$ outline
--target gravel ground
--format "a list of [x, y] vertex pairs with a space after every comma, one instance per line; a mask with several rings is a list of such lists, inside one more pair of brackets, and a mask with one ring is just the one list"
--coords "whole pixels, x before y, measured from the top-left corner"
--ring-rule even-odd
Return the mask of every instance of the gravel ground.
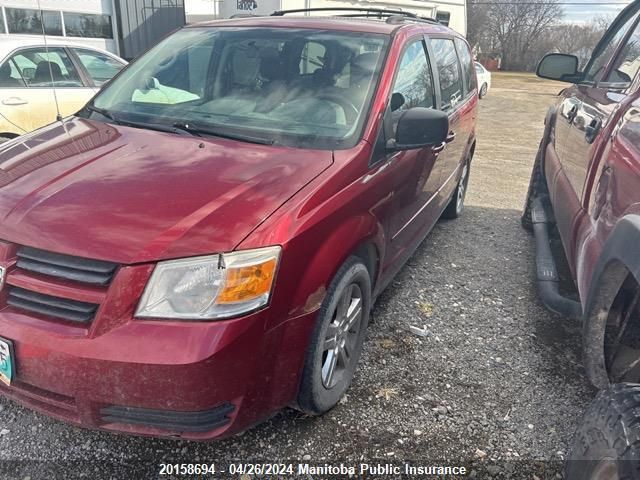
[[[360, 369], [345, 401], [322, 418], [308, 418], [289, 410], [238, 437], [219, 442], [197, 443], [129, 437], [76, 429], [0, 399], [0, 478], [12, 478], [132, 478], [136, 465], [151, 465], [156, 472], [160, 463], [192, 462], [217, 463], [282, 460], [318, 464], [363, 461], [400, 464], [408, 460], [421, 464], [465, 464], [477, 478], [558, 478], [567, 443], [584, 408], [594, 393], [585, 380], [579, 360], [579, 326], [547, 312], [538, 301], [534, 285], [533, 240], [519, 227], [519, 216], [546, 109], [560, 86], [524, 75], [494, 74], [494, 87], [481, 103], [477, 153], [472, 169], [466, 212], [459, 221], [440, 222], [375, 306]], [[429, 336], [421, 337], [407, 331], [407, 325], [426, 326]], [[168, 478], [140, 473], [137, 478]]]

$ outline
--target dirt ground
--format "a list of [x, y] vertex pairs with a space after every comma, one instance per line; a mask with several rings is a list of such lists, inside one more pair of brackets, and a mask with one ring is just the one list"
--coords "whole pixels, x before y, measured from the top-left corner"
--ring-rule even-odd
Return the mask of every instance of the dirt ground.
[[[289, 409], [238, 437], [210, 444], [128, 437], [73, 428], [0, 399], [0, 478], [132, 478], [136, 466], [147, 465], [157, 473], [160, 463], [215, 463], [221, 467], [233, 462], [304, 462], [312, 464], [356, 464], [362, 461], [402, 465], [406, 460], [418, 465], [467, 465], [475, 478], [559, 478], [567, 444], [586, 404], [594, 394], [584, 377], [580, 363], [579, 325], [545, 311], [538, 299], [534, 284], [533, 240], [518, 224], [535, 150], [542, 134], [544, 113], [562, 85], [521, 74], [494, 74], [494, 85], [480, 105], [478, 140], [465, 212], [460, 220], [440, 222], [376, 304], [360, 368], [346, 400], [322, 418], [308, 418]], [[407, 325], [425, 326], [430, 335], [421, 338], [407, 331]], [[138, 478], [170, 478], [144, 472]], [[215, 478], [238, 478], [221, 472]]]

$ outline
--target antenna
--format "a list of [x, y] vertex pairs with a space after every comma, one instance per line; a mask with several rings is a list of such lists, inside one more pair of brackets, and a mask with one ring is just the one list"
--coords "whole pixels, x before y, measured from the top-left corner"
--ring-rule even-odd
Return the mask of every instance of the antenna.
[[37, 0], [38, 8], [41, 18], [41, 24], [42, 32], [44, 40], [45, 51], [47, 55], [47, 61], [51, 80], [51, 84], [53, 92], [57, 115], [56, 116], [56, 121], [62, 121], [62, 117], [60, 111], [57, 96], [51, 63], [50, 59], [44, 22], [44, 16], [43, 11], [40, 4], [40, 0]]

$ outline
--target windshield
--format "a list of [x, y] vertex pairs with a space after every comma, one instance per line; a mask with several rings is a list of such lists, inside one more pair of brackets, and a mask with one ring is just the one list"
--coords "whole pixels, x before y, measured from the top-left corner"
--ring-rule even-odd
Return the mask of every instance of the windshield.
[[208, 134], [219, 132], [230, 137], [264, 139], [277, 144], [300, 147], [328, 149], [352, 147], [358, 141], [376, 84], [387, 43], [387, 36], [371, 34], [286, 28], [228, 28], [195, 27], [182, 29], [166, 39], [128, 67], [94, 98], [92, 115], [106, 114], [110, 120], [160, 126], [185, 125], [192, 131]]

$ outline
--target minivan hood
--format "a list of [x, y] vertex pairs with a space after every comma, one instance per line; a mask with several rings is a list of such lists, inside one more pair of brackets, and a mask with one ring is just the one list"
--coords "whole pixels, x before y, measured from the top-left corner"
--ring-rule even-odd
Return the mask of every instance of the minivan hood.
[[72, 118], [63, 123], [59, 122], [0, 148], [0, 239], [55, 252], [122, 263], [132, 263], [229, 251], [296, 192], [331, 165], [333, 152], [260, 145], [208, 137], [200, 138], [112, 125], [81, 118]]

